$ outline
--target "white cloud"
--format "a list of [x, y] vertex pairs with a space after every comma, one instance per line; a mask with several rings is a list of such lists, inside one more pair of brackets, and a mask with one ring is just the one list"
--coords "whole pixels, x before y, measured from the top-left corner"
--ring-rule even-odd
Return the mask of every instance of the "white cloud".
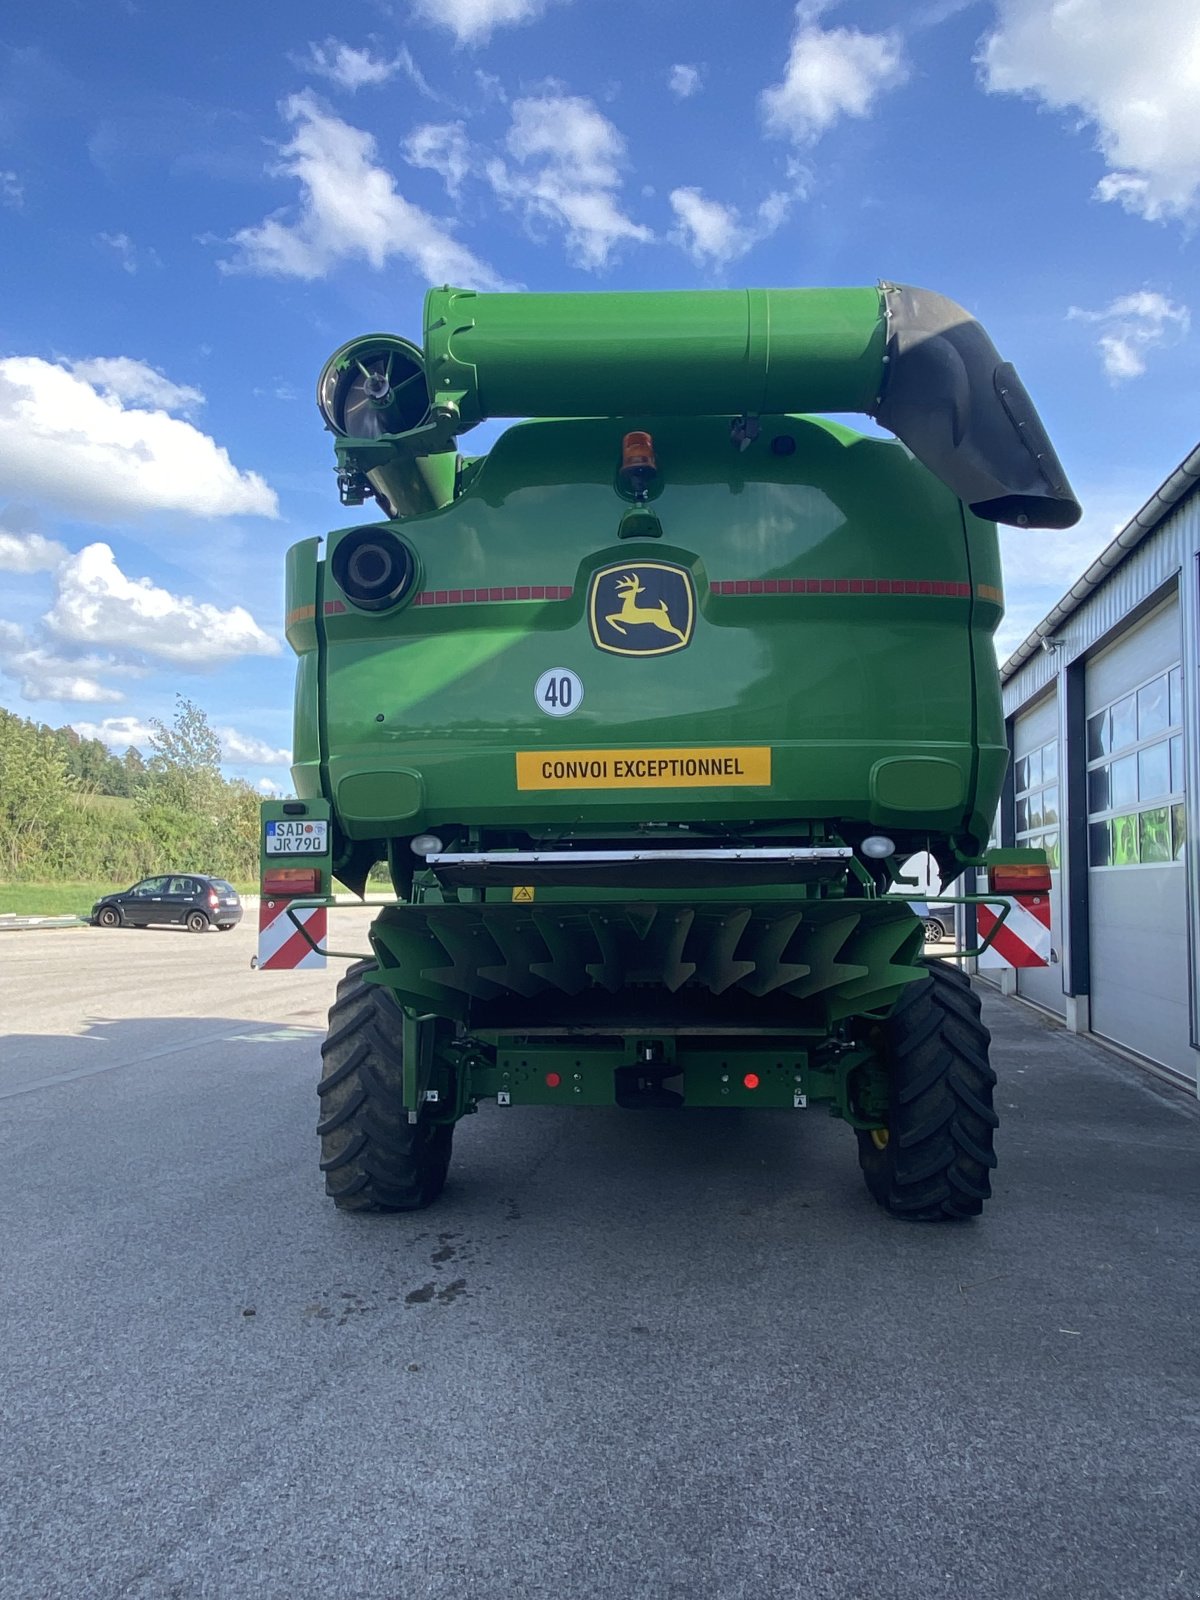
[[434, 171], [442, 177], [449, 194], [456, 199], [471, 166], [470, 147], [464, 124], [458, 121], [444, 124], [425, 124], [416, 128], [404, 142], [404, 156], [410, 165]]
[[[127, 394], [140, 388], [144, 399], [157, 383], [179, 403], [199, 392], [173, 384], [141, 363], [117, 357], [75, 364], [75, 370], [34, 357], [0, 358], [0, 490], [44, 499], [93, 521], [116, 520], [151, 511], [179, 511], [202, 517], [244, 514], [277, 516], [276, 494], [257, 473], [241, 473], [215, 441], [185, 420], [122, 403], [122, 387]], [[95, 384], [84, 375], [90, 369], [96, 372]]]
[[275, 655], [281, 649], [277, 640], [265, 633], [241, 605], [227, 610], [161, 589], [147, 579], [130, 579], [120, 569], [108, 544], [94, 543], [69, 559], [57, 572], [57, 597], [44, 622], [58, 637], [75, 643], [115, 647], [128, 652], [141, 652], [161, 660], [200, 668], [221, 664], [246, 655]]
[[679, 226], [673, 238], [699, 265], [719, 267], [745, 254], [755, 245], [774, 233], [786, 219], [793, 202], [793, 196], [775, 191], [758, 207], [756, 223], [744, 223], [737, 209], [708, 198], [697, 187], [673, 189], [669, 198]]
[[549, 4], [549, 0], [413, 0], [414, 13], [422, 20], [451, 31], [459, 44], [482, 44], [497, 27], [523, 23], [539, 18]]
[[130, 275], [135, 275], [138, 268], [136, 251], [132, 241], [127, 234], [101, 232], [96, 236], [97, 242], [112, 250], [116, 255], [122, 268]]
[[282, 107], [285, 118], [295, 126], [294, 138], [282, 149], [278, 173], [297, 179], [302, 191], [298, 210], [290, 222], [279, 212], [233, 236], [238, 255], [221, 269], [314, 280], [328, 275], [340, 262], [360, 258], [379, 271], [395, 256], [407, 260], [424, 280], [481, 288], [501, 287], [498, 277], [438, 221], [397, 193], [394, 176], [376, 162], [376, 144], [371, 135], [338, 119], [306, 91], [289, 98]]
[[221, 744], [224, 763], [237, 766], [260, 765], [291, 765], [291, 751], [269, 745], [266, 741], [251, 735], [243, 735], [233, 728], [228, 726], [215, 729]]
[[614, 251], [623, 242], [648, 242], [654, 237], [649, 229], [632, 221], [621, 211], [617, 199], [625, 153], [624, 139], [588, 98], [550, 95], [516, 100], [506, 146], [519, 166], [511, 168], [498, 159], [487, 164], [487, 176], [499, 198], [522, 207], [530, 222], [545, 221], [564, 230], [569, 252], [578, 265], [593, 270], [607, 266]]
[[1147, 354], [1156, 349], [1167, 347], [1185, 337], [1190, 327], [1189, 309], [1154, 291], [1142, 290], [1115, 299], [1103, 310], [1091, 311], [1071, 306], [1067, 318], [1096, 325], [1100, 331], [1097, 342], [1106, 375], [1115, 383], [1145, 374]]
[[7, 205], [15, 209], [20, 209], [24, 202], [24, 189], [16, 171], [9, 169], [2, 169], [0, 173], [0, 204]]
[[66, 558], [68, 553], [63, 545], [36, 532], [10, 531], [0, 526], [0, 570], [24, 574], [55, 570]]
[[22, 696], [29, 701], [54, 701], [87, 704], [115, 703], [124, 699], [124, 695], [113, 687], [101, 683], [95, 674], [112, 668], [114, 664], [109, 659], [86, 656], [73, 659], [56, 653], [32, 642], [20, 626], [0, 620], [0, 673], [18, 682]]
[[1200, 205], [1200, 10], [1193, 0], [1143, 0], [1135, 6], [1123, 0], [996, 0], [997, 25], [982, 41], [977, 59], [985, 87], [991, 92], [1024, 94], [1055, 110], [1077, 112], [1096, 129], [1096, 143], [1110, 171], [1098, 184], [1095, 194], [1151, 221], [1186, 217]]
[[333, 37], [327, 37], [322, 44], [310, 43], [307, 57], [293, 57], [294, 64], [301, 70], [323, 78], [352, 93], [363, 87], [381, 86], [401, 71], [424, 94], [433, 98], [434, 94], [407, 48], [403, 46], [390, 58], [373, 55], [369, 48], [355, 48]]
[[135, 359], [121, 356], [64, 362], [75, 375], [105, 395], [129, 405], [140, 405], [168, 412], [188, 412], [205, 403], [203, 392], [191, 386], [176, 384], [157, 369]]
[[132, 745], [144, 751], [149, 749], [153, 730], [136, 716], [118, 718], [108, 717], [99, 722], [78, 721], [71, 724], [83, 739], [99, 739], [116, 753], [121, 754]]
[[817, 19], [824, 6], [803, 0], [796, 7], [796, 24], [782, 81], [764, 90], [759, 101], [767, 132], [801, 143], [813, 143], [842, 116], [867, 117], [883, 92], [903, 84], [909, 76], [901, 41], [895, 33], [872, 34], [849, 28], [822, 29]]
[[681, 100], [691, 97], [701, 87], [705, 69], [694, 65], [684, 64], [676, 64], [671, 67], [667, 81], [669, 90]]
[[258, 780], [257, 788], [265, 797], [272, 798], [282, 796], [286, 791], [283, 786], [268, 778], [263, 777]]
[[136, 275], [143, 263], [159, 268], [162, 264], [161, 259], [156, 251], [151, 248], [139, 250], [128, 234], [102, 232], [96, 235], [96, 243], [113, 252], [123, 270], [130, 275]]
[[398, 56], [389, 59], [373, 56], [369, 49], [353, 47], [332, 37], [328, 37], [323, 44], [309, 43], [309, 56], [296, 64], [313, 75], [322, 77], [353, 93], [363, 86], [377, 86], [386, 82], [400, 70], [402, 63]]

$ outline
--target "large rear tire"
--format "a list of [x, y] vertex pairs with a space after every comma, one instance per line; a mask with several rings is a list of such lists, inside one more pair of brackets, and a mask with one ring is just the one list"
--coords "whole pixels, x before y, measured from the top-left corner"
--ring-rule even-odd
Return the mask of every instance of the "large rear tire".
[[858, 1133], [860, 1163], [870, 1194], [894, 1217], [926, 1221], [959, 1220], [978, 1215], [990, 1193], [990, 1170], [995, 1167], [994, 1133], [999, 1121], [991, 1103], [996, 1077], [988, 1061], [990, 1034], [981, 1019], [981, 1005], [965, 974], [949, 963], [928, 961], [929, 976], [909, 986], [881, 1030], [880, 1046], [889, 1074], [889, 1111], [886, 1131]]
[[339, 984], [322, 1048], [323, 1076], [318, 1087], [321, 1103], [320, 1135], [326, 1191], [339, 1209], [354, 1211], [412, 1211], [427, 1207], [442, 1192], [451, 1156], [454, 1124], [433, 1122], [424, 1108], [416, 1124], [410, 1124], [402, 1102], [402, 1011], [387, 989], [363, 981], [363, 973], [374, 968], [374, 962], [359, 962], [350, 968]]

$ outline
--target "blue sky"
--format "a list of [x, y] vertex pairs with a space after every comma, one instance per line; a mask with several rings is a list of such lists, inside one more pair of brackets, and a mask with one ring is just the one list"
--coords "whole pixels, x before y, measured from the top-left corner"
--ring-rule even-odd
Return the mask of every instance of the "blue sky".
[[887, 278], [934, 288], [972, 309], [1031, 390], [1087, 512], [1071, 532], [1005, 532], [1008, 608], [1001, 653], [1018, 641], [1196, 442], [1199, 182], [1200, 8], [1184, 0], [996, 0], [980, 4], [678, 0], [352, 0], [342, 6], [51, 2], [9, 13], [0, 44], [0, 704], [55, 725], [68, 721], [123, 748], [183, 692], [203, 705], [223, 738], [228, 770], [262, 786], [286, 783], [293, 664], [281, 640], [282, 554], [291, 542], [341, 524], [330, 447], [312, 400], [322, 360], [351, 335], [380, 329], [419, 337], [422, 292], [429, 281], [563, 290], [856, 284]]

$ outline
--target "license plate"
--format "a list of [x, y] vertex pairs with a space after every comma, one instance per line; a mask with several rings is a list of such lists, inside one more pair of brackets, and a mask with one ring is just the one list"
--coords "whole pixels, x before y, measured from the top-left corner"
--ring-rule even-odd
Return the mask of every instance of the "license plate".
[[324, 854], [327, 850], [328, 823], [323, 820], [307, 822], [300, 820], [284, 819], [266, 822], [265, 849], [267, 854], [299, 855], [315, 853]]

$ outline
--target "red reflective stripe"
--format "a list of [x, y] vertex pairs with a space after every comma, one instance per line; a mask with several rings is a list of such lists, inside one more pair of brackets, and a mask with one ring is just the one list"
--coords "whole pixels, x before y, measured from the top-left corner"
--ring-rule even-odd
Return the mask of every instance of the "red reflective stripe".
[[[262, 964], [264, 970], [279, 969], [293, 969], [304, 956], [312, 952], [312, 947], [308, 939], [297, 929], [279, 949]], [[313, 938], [314, 942], [318, 942], [314, 933]]]
[[[835, 577], [831, 578], [785, 578], [765, 580], [718, 580], [711, 583], [711, 592], [718, 596], [731, 596], [791, 594], [852, 595], [903, 595], [907, 596], [970, 599], [972, 591], [969, 582], [934, 580]], [[980, 585], [981, 596], [988, 586]]]
[[[1043, 966], [1045, 962], [1006, 924], [999, 928], [991, 942], [990, 948], [1012, 967]], [[987, 937], [998, 919], [988, 908], [978, 907], [978, 927], [981, 941]]]
[[[549, 600], [569, 600], [574, 593], [571, 586], [543, 586], [521, 585], [504, 587], [423, 591], [414, 597], [412, 604], [418, 607], [452, 607], [492, 603], [522, 603]], [[344, 612], [347, 608], [340, 602], [326, 602], [326, 612]]]

